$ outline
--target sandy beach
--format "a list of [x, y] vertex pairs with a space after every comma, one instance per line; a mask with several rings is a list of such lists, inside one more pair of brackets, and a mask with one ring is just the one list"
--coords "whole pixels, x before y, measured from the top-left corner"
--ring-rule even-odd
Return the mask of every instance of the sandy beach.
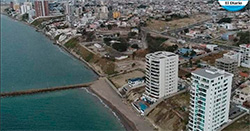
[[[133, 131], [139, 130], [140, 131], [150, 131], [154, 130], [154, 128], [148, 120], [147, 120], [138, 113], [129, 105], [122, 100], [122, 99], [102, 77], [100, 77], [99, 80], [95, 81], [88, 89], [99, 97], [104, 101], [104, 103], [108, 105], [116, 114], [125, 128], [126, 130], [130, 131], [134, 130]], [[72, 52], [67, 49], [66, 47], [58, 45], [60, 48], [64, 50], [70, 54], [74, 57], [85, 63], [87, 67], [88, 67], [94, 71], [99, 77], [100, 75], [93, 67], [89, 65], [89, 63], [79, 57], [79, 56]], [[20, 21], [21, 22], [37, 29], [37, 28], [26, 22]], [[3, 14], [11, 18], [16, 20], [16, 19], [5, 14]], [[51, 40], [55, 42], [56, 41], [48, 37]], [[44, 32], [42, 32], [45, 36], [46, 36]]]
[[127, 105], [118, 95], [103, 78], [100, 78], [100, 79], [96, 81], [90, 86], [90, 90], [94, 93], [98, 95], [101, 99], [103, 99], [106, 104], [115, 112], [120, 119], [125, 128], [130, 131], [131, 130], [150, 131], [154, 130], [154, 129], [150, 122], [145, 119], [145, 118], [141, 116], [134, 110], [133, 110], [131, 106]]

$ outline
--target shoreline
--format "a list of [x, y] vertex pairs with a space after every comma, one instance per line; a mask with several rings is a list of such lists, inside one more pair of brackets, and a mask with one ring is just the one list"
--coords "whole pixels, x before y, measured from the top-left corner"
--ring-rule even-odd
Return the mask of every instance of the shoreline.
[[85, 89], [89, 90], [88, 91], [94, 94], [100, 99], [102, 100], [104, 104], [105, 104], [109, 107], [111, 111], [115, 113], [122, 125], [124, 126], [125, 130], [130, 131], [138, 131], [134, 123], [129, 120], [124, 114], [120, 112], [120, 110], [116, 108], [113, 104], [104, 98], [90, 87]]
[[[98, 93], [95, 91], [90, 87], [89, 88], [85, 88], [89, 91], [97, 96], [110, 108], [112, 112], [114, 112], [123, 126], [124, 126], [125, 130], [129, 131], [133, 130], [134, 131], [138, 131], [138, 130], [133, 122], [131, 121], [118, 109], [109, 101], [107, 100]], [[50, 40], [51, 40], [53, 45], [58, 45], [56, 46], [68, 53], [76, 59], [82, 62], [87, 68], [91, 70], [98, 76], [97, 79], [97, 80], [102, 77], [102, 74], [101, 74], [94, 69], [90, 64], [80, 57], [73, 53], [68, 49], [62, 45], [60, 44], [53, 44], [57, 41], [48, 36], [42, 31], [38, 31], [40, 32], [44, 35]], [[31, 24], [24, 21], [19, 20], [12, 17], [7, 14], [1, 13], [1, 15], [3, 15], [29, 26], [35, 28], [35, 30], [39, 30], [40, 29], [32, 25]]]
[[86, 67], [95, 73], [98, 77], [97, 79], [102, 76], [104, 76], [97, 71], [86, 61], [80, 57], [77, 57], [74, 53], [70, 53], [72, 52], [60, 43], [58, 45], [57, 42], [55, 39], [53, 39], [47, 35], [46, 36], [45, 32], [41, 31], [37, 31], [37, 30], [41, 30], [35, 26], [34, 26], [27, 22], [19, 20], [8, 15], [9, 14], [1, 13], [1, 15], [3, 15], [7, 17], [22, 23], [29, 26], [33, 28], [35, 28], [36, 31], [39, 32], [51, 41], [52, 41], [52, 44], [58, 47], [66, 52], [76, 59], [82, 62], [83, 64], [84, 62], [85, 67]]

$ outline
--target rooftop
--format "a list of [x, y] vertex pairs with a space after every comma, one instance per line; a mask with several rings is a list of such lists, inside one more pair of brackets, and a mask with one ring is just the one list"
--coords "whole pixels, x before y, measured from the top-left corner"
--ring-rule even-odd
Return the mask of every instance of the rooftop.
[[243, 44], [241, 45], [239, 46], [241, 47], [250, 48], [250, 44]]
[[158, 52], [151, 53], [146, 55], [146, 58], [157, 59], [163, 59], [168, 57], [179, 56], [171, 52], [162, 51], [158, 51]]
[[249, 94], [250, 94], [250, 85], [247, 86], [240, 90], [244, 93]]
[[215, 62], [220, 62], [230, 64], [232, 64], [238, 61], [228, 58], [223, 57], [215, 60], [217, 61]]
[[192, 74], [195, 74], [209, 79], [213, 79], [218, 77], [221, 76], [227, 77], [228, 76], [233, 76], [233, 74], [226, 72], [223, 70], [222, 70], [215, 68], [208, 68], [206, 69], [199, 69], [192, 72]]

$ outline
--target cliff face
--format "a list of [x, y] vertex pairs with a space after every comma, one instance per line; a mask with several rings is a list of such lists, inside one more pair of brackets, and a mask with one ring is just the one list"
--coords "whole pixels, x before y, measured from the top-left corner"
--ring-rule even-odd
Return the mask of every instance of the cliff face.
[[94, 70], [102, 74], [105, 74], [110, 75], [114, 73], [115, 73], [115, 63], [112, 61], [105, 58], [102, 58], [85, 47], [86, 46], [81, 45], [77, 39], [78, 38], [72, 38], [72, 39], [65, 43], [64, 46], [68, 49], [76, 53], [77, 54], [87, 62], [91, 65], [93, 66]]
[[188, 115], [189, 97], [189, 93], [187, 92], [180, 94], [167, 99], [156, 106], [156, 108], [151, 111], [147, 116], [150, 120], [152, 122], [160, 128], [160, 130], [170, 130], [174, 131], [185, 130], [187, 122], [188, 122]]

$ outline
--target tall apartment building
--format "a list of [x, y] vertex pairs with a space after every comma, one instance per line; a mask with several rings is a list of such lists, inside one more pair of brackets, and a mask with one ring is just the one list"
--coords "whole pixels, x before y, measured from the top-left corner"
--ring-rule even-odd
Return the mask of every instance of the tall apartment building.
[[192, 73], [192, 84], [190, 92], [191, 97], [190, 100], [190, 107], [189, 122], [188, 129], [191, 131], [214, 131], [218, 129], [224, 124], [228, 121], [231, 90], [232, 80], [233, 74], [223, 71], [225, 70], [220, 70], [216, 68], [212, 68], [206, 69], [199, 69], [193, 72]]
[[217, 59], [216, 58], [215, 66], [219, 69], [223, 70], [230, 73], [235, 74], [237, 72], [238, 62], [236, 60], [224, 57], [221, 58]]
[[13, 9], [14, 8], [14, 4], [11, 0], [10, 4], [10, 8]]
[[34, 6], [36, 14], [36, 17], [43, 16], [48, 16], [49, 14], [49, 12], [48, 1], [44, 0], [37, 0], [35, 1], [34, 2]]
[[21, 7], [21, 14], [23, 14], [28, 13], [31, 9], [32, 11], [32, 3], [30, 2], [24, 2], [23, 5], [21, 5], [20, 9]]
[[160, 98], [171, 94], [177, 92], [178, 80], [178, 55], [175, 54], [170, 52], [160, 51], [159, 52], [151, 53], [146, 55], [146, 90], [145, 95], [148, 99], [152, 101], [156, 101]]
[[245, 67], [250, 68], [250, 44], [242, 44], [244, 45], [240, 45], [241, 60], [241, 66]]

